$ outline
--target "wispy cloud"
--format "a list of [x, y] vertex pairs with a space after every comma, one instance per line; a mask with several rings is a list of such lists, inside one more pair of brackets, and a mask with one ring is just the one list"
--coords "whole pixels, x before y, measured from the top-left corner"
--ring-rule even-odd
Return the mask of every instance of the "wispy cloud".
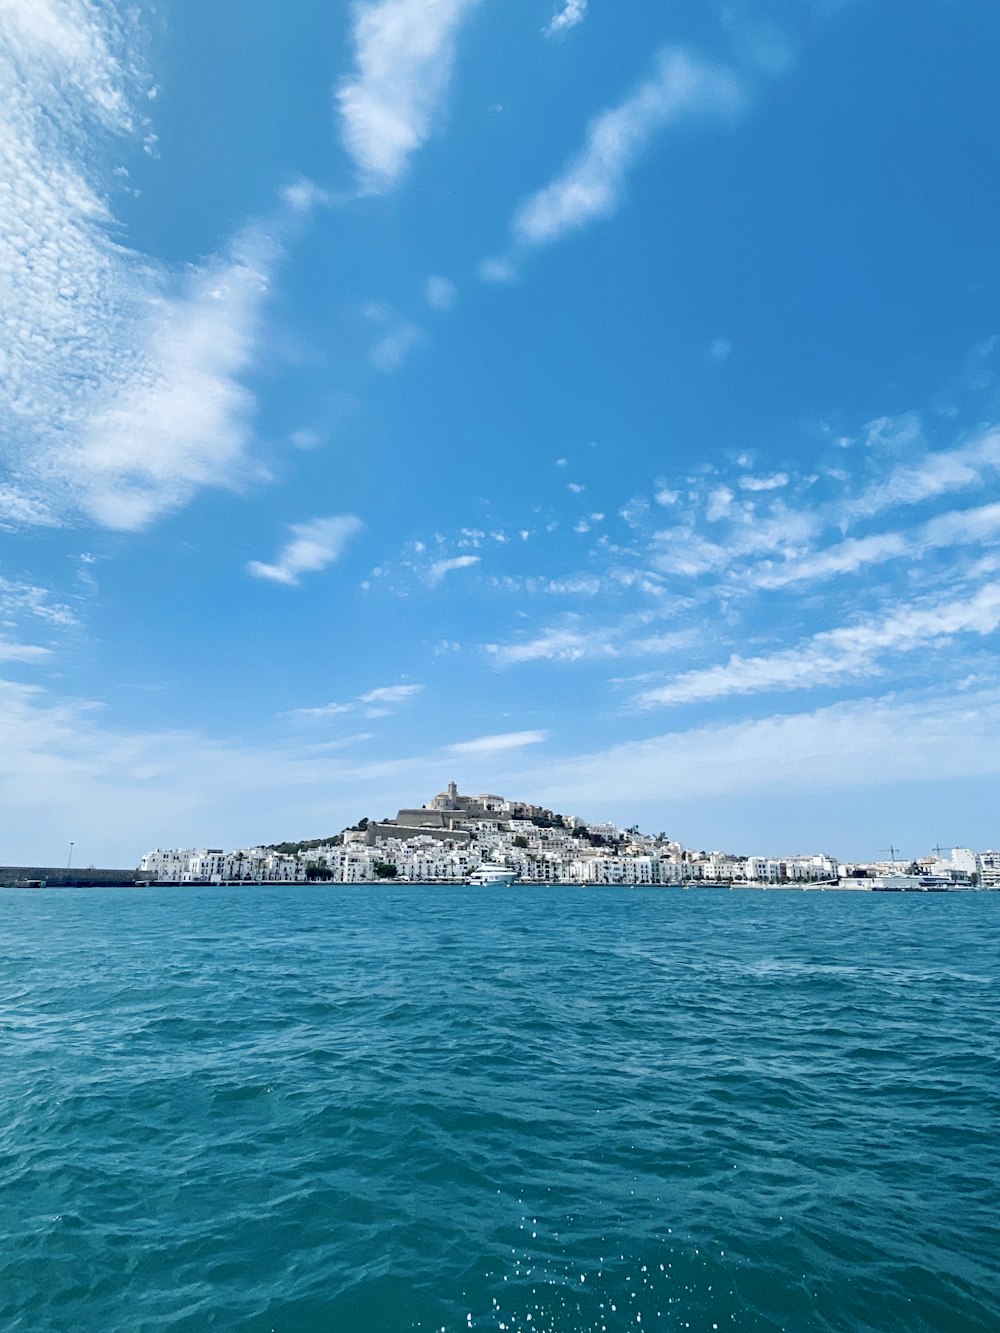
[[871, 620], [815, 634], [809, 641], [793, 648], [757, 657], [732, 656], [727, 663], [685, 673], [665, 685], [641, 692], [635, 701], [640, 708], [701, 702], [736, 695], [817, 688], [880, 674], [885, 656], [932, 649], [957, 634], [968, 633], [984, 636], [994, 633], [1000, 625], [1000, 583], [987, 584], [966, 599], [932, 605], [909, 607], [882, 620]]
[[449, 753], [456, 755], [491, 755], [543, 743], [548, 739], [549, 733], [543, 730], [528, 730], [515, 732], [482, 736], [474, 739], [449, 745], [447, 749]]
[[350, 540], [364, 528], [361, 520], [354, 516], [346, 515], [318, 519], [290, 526], [291, 540], [283, 547], [274, 563], [251, 561], [246, 568], [256, 577], [292, 586], [298, 584], [301, 575], [320, 571], [340, 558]]
[[558, 808], [606, 808], [609, 789], [624, 803], [679, 801], [701, 796], [730, 796], [763, 791], [797, 793], [842, 789], [1000, 773], [1000, 749], [994, 741], [1000, 724], [1000, 692], [993, 689], [956, 696], [904, 699], [893, 697], [856, 700], [806, 712], [686, 729], [574, 755], [572, 760], [522, 770], [525, 786], [540, 801]]
[[486, 650], [499, 666], [510, 666], [542, 661], [571, 662], [615, 655], [614, 647], [606, 633], [571, 627], [556, 627], [547, 630], [533, 638], [504, 644], [493, 643], [486, 645]]
[[77, 615], [68, 605], [56, 599], [50, 591], [37, 585], [9, 579], [0, 574], [0, 616], [14, 622], [24, 614], [59, 628], [75, 627], [78, 623]]
[[563, 0], [563, 7], [552, 18], [543, 30], [543, 34], [547, 37], [554, 37], [576, 26], [583, 21], [586, 15], [589, 0]]
[[450, 311], [456, 303], [458, 293], [454, 283], [449, 279], [440, 275], [432, 275], [425, 281], [424, 292], [425, 299], [432, 308], [443, 311]]
[[655, 656], [668, 657], [696, 646], [699, 641], [699, 634], [691, 628], [651, 634], [636, 624], [629, 618], [615, 626], [588, 625], [583, 617], [574, 617], [571, 623], [547, 628], [533, 638], [519, 638], [506, 643], [490, 643], [485, 645], [485, 651], [498, 666], [509, 667], [535, 662], [566, 663]]
[[304, 427], [293, 431], [289, 437], [289, 443], [297, 449], [310, 450], [318, 448], [326, 443], [326, 436], [320, 431]]
[[271, 837], [316, 835], [356, 819], [360, 813], [401, 803], [400, 792], [435, 790], [441, 758], [387, 757], [362, 763], [333, 752], [317, 752], [296, 733], [275, 743], [264, 742], [255, 726], [246, 741], [224, 740], [196, 730], [160, 731], [115, 727], [101, 701], [60, 697], [42, 688], [0, 680], [0, 807], [6, 812], [5, 849], [13, 860], [44, 859], [73, 837], [82, 856], [102, 864], [134, 865], [144, 849], [174, 841], [190, 845], [239, 846]]
[[356, 705], [351, 703], [347, 704], [334, 702], [323, 705], [288, 710], [279, 716], [307, 721], [319, 721], [326, 720], [356, 711]]
[[786, 487], [790, 481], [787, 472], [780, 472], [767, 476], [743, 476], [739, 478], [738, 484], [740, 489], [754, 493], [772, 491]]
[[394, 186], [404, 173], [411, 156], [430, 136], [450, 81], [458, 29], [478, 0], [376, 0], [356, 5], [354, 23], [355, 71], [341, 82], [336, 95], [341, 119], [342, 142], [357, 166], [362, 190], [379, 194]]
[[423, 684], [397, 684], [395, 685], [375, 688], [359, 696], [360, 702], [368, 704], [395, 705], [413, 698], [424, 690]]
[[404, 318], [388, 304], [375, 301], [366, 301], [362, 307], [362, 315], [379, 331], [379, 335], [369, 350], [369, 362], [375, 369], [390, 374], [401, 366], [410, 352], [421, 340], [423, 335], [419, 328]]
[[357, 696], [350, 703], [332, 702], [320, 706], [299, 708], [287, 711], [279, 715], [298, 721], [311, 722], [324, 721], [345, 715], [361, 712], [370, 719], [388, 715], [397, 708], [413, 699], [425, 689], [424, 685], [413, 683], [378, 687]]
[[294, 214], [307, 214], [317, 207], [331, 203], [329, 193], [304, 176], [299, 178], [279, 190], [280, 198]]
[[769, 21], [751, 17], [747, 7], [727, 5], [720, 15], [723, 27], [727, 32], [735, 53], [741, 62], [767, 75], [783, 74], [795, 61], [795, 47], [785, 32]]
[[136, 109], [146, 88], [136, 39], [117, 9], [80, 0], [11, 0], [0, 8], [0, 69], [8, 69], [0, 143], [9, 190], [0, 200], [0, 298], [6, 318], [0, 350], [0, 427], [10, 480], [0, 498], [0, 520], [10, 523], [56, 523], [79, 512], [103, 525], [128, 531], [185, 502], [202, 485], [232, 485], [247, 468], [254, 400], [245, 380], [253, 366], [265, 298], [280, 249], [276, 226], [248, 226], [221, 255], [180, 277], [120, 244], [109, 196], [111, 178], [98, 170], [108, 139], [142, 137], [147, 127]]
[[13, 642], [0, 638], [0, 662], [9, 662], [32, 663], [40, 661], [51, 655], [51, 650], [46, 647]]
[[860, 538], [848, 538], [819, 551], [774, 567], [769, 565], [750, 573], [749, 578], [754, 586], [764, 589], [778, 589], [801, 583], [817, 582], [847, 574], [856, 574], [875, 565], [902, 558], [912, 562], [928, 552], [953, 547], [995, 543], [1000, 540], [1000, 502], [969, 509], [949, 511], [911, 529], [883, 532]]
[[[850, 520], [869, 518], [893, 508], [920, 504], [930, 500], [983, 485], [986, 479], [1000, 471], [1000, 429], [991, 426], [976, 434], [965, 443], [952, 449], [926, 452], [917, 463], [906, 462], [893, 467], [886, 478], [873, 483], [855, 499], [844, 506], [844, 517]], [[915, 419], [907, 422], [902, 442], [909, 454], [922, 444], [919, 422]], [[889, 425], [886, 421], [871, 423], [868, 429], [869, 439], [880, 441]], [[894, 448], [899, 448], [898, 434], [892, 441]]]
[[434, 586], [440, 583], [446, 575], [452, 572], [477, 565], [480, 561], [481, 557], [474, 555], [464, 555], [455, 557], [437, 560], [431, 564], [427, 572], [427, 582]]
[[640, 84], [622, 103], [598, 116], [588, 127], [584, 148], [549, 185], [525, 201], [516, 212], [513, 223], [514, 238], [519, 247], [528, 249], [551, 243], [595, 220], [609, 216], [617, 210], [627, 177], [654, 136], [665, 128], [701, 116], [731, 118], [745, 106], [746, 92], [733, 70], [713, 65], [681, 49], [667, 48], [659, 52], [653, 77]]

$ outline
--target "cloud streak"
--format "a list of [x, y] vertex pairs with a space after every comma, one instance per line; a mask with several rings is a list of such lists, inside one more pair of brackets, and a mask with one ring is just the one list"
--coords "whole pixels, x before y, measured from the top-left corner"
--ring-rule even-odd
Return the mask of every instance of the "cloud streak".
[[474, 8], [478, 0], [379, 0], [356, 5], [354, 24], [355, 67], [353, 73], [341, 81], [335, 97], [341, 120], [341, 140], [355, 163], [362, 191], [376, 195], [390, 190], [403, 176], [411, 157], [431, 135], [450, 82], [458, 28]]
[[13, 642], [0, 638], [0, 662], [9, 662], [32, 663], [43, 660], [51, 655], [51, 650], [46, 647]]
[[641, 692], [635, 702], [642, 708], [703, 702], [736, 695], [817, 688], [880, 674], [884, 656], [934, 648], [957, 634], [969, 633], [987, 637], [1000, 627], [1000, 582], [985, 585], [969, 598], [923, 607], [909, 607], [881, 621], [869, 621], [816, 634], [803, 645], [768, 655], [747, 658], [735, 655], [725, 664], [684, 673], [665, 685]]
[[412, 700], [424, 690], [424, 684], [412, 683], [378, 687], [359, 695], [349, 703], [330, 702], [322, 706], [293, 709], [279, 715], [301, 721], [322, 721], [341, 716], [362, 711], [367, 718], [386, 716], [396, 708]]
[[560, 35], [581, 23], [585, 18], [588, 6], [588, 0], [564, 0], [563, 8], [557, 12], [543, 30], [543, 35], [550, 38]]
[[685, 801], [693, 797], [725, 797], [763, 792], [818, 792], [928, 780], [940, 783], [948, 779], [1000, 773], [1000, 749], [994, 741], [1000, 722], [1000, 692], [992, 689], [955, 697], [902, 699], [892, 697], [855, 700], [806, 712], [682, 730], [576, 755], [555, 765], [522, 769], [524, 786], [535, 793], [535, 799], [558, 808], [605, 808], [610, 790], [623, 803]]
[[427, 582], [432, 586], [438, 585], [449, 573], [474, 566], [480, 563], [481, 557], [474, 555], [464, 555], [439, 560], [432, 563], [427, 572]]
[[511, 225], [516, 244], [525, 250], [553, 243], [595, 220], [610, 216], [617, 210], [628, 176], [656, 134], [668, 127], [700, 116], [728, 120], [740, 113], [746, 101], [746, 92], [734, 71], [705, 61], [679, 48], [665, 48], [658, 55], [653, 76], [640, 84], [623, 102], [599, 115], [587, 128], [584, 147], [551, 183], [521, 204]]
[[363, 529], [362, 521], [355, 516], [346, 515], [316, 519], [290, 527], [291, 537], [272, 564], [252, 560], [247, 567], [252, 576], [290, 586], [298, 585], [302, 574], [319, 572], [338, 560], [344, 552], [349, 541]]
[[528, 730], [522, 731], [482, 736], [471, 740], [455, 743], [447, 747], [448, 753], [459, 756], [488, 756], [543, 743], [548, 739], [549, 733], [543, 730]]

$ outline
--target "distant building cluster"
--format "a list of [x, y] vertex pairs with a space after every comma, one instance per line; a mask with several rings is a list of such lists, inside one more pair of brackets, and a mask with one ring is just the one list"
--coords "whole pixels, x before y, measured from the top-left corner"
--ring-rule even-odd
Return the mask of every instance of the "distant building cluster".
[[139, 862], [139, 872], [154, 881], [176, 883], [225, 883], [239, 881], [277, 883], [304, 882], [307, 878], [305, 863], [296, 856], [279, 854], [261, 846], [232, 852], [214, 848], [154, 850], [145, 854]]
[[663, 833], [654, 836], [610, 823], [590, 823], [534, 805], [489, 794], [464, 796], [453, 782], [424, 806], [400, 809], [394, 819], [361, 822], [326, 841], [253, 847], [230, 852], [212, 848], [156, 850], [144, 854], [138, 870], [152, 881], [178, 883], [297, 883], [316, 880], [363, 884], [388, 879], [411, 883], [463, 882], [482, 867], [505, 867], [525, 883], [552, 884], [660, 886], [691, 884], [835, 886], [862, 889], [978, 887], [1000, 888], [1000, 852], [954, 848], [947, 860], [939, 853], [911, 862], [892, 860], [861, 865], [841, 862], [825, 853], [775, 857], [689, 850]]

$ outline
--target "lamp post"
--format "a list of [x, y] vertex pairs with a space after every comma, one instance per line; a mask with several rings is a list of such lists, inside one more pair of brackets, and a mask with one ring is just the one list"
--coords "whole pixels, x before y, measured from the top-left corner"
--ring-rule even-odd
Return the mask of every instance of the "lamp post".
[[69, 848], [69, 853], [67, 863], [67, 870], [69, 870], [71, 866], [74, 845], [74, 841], [70, 841]]

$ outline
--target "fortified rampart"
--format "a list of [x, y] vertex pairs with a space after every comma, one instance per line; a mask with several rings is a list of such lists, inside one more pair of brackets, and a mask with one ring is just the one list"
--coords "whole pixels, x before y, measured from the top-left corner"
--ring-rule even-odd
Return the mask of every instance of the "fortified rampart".
[[404, 841], [426, 838], [439, 842], [451, 842], [466, 846], [471, 840], [471, 834], [467, 831], [456, 829], [427, 826], [405, 825], [401, 823], [384, 822], [382, 823], [369, 823], [366, 830], [365, 843], [370, 846], [393, 839]]

